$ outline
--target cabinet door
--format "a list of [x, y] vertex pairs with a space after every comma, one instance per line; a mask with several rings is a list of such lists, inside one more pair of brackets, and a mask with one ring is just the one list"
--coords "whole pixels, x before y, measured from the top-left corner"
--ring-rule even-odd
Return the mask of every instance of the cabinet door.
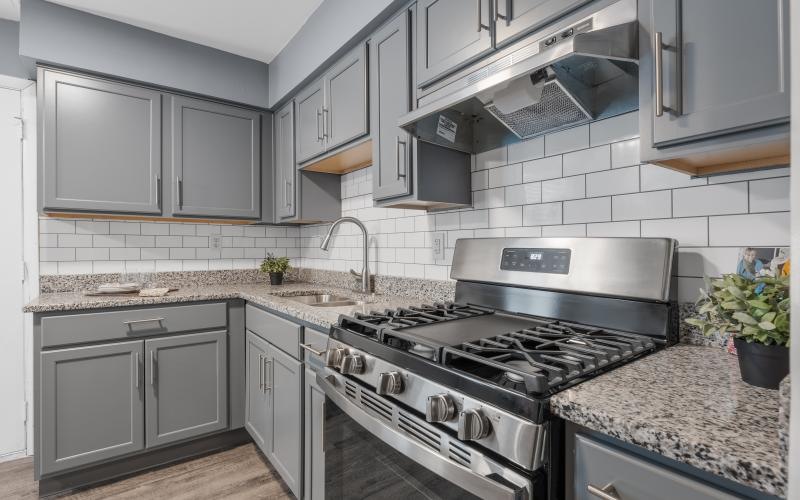
[[[650, 45], [658, 32], [662, 34], [661, 50], [664, 112], [660, 117], [653, 114], [653, 144], [664, 145], [787, 121], [789, 116], [789, 49], [788, 0], [699, 0], [663, 1], [649, 0], [651, 17], [642, 24], [650, 27]], [[644, 78], [653, 78], [652, 99], [655, 104], [655, 77], [657, 65], [653, 64], [653, 72]]]
[[304, 393], [305, 405], [304, 438], [304, 498], [308, 500], [320, 500], [325, 498], [325, 455], [323, 434], [324, 430], [325, 395], [321, 388], [316, 384], [316, 371], [306, 367], [305, 372]]
[[475, 1], [455, 0], [420, 0], [417, 4], [418, 15], [417, 34], [417, 86], [423, 87], [460, 66], [492, 50], [493, 46], [490, 25], [490, 0]]
[[326, 105], [323, 109], [324, 128], [327, 133], [326, 139], [326, 149], [332, 149], [368, 133], [367, 104], [367, 47], [364, 43], [348, 54], [329, 70], [324, 79], [325, 83]]
[[227, 333], [222, 331], [175, 336], [145, 341], [146, 382], [146, 442], [148, 448], [227, 428]]
[[297, 175], [295, 157], [294, 100], [285, 106], [275, 114], [275, 141], [275, 166], [276, 172], [275, 195], [277, 217], [283, 219], [293, 217], [296, 213], [295, 193], [297, 192], [296, 179]]
[[41, 441], [40, 474], [47, 474], [127, 454], [144, 448], [144, 405], [142, 395], [142, 377], [143, 341], [134, 341], [41, 352], [41, 374], [39, 390], [41, 395]]
[[272, 419], [272, 447], [267, 456], [295, 496], [300, 498], [302, 486], [302, 429], [303, 425], [302, 410], [302, 363], [269, 344], [270, 358], [268, 362], [266, 380], [266, 389], [271, 396]]
[[494, 12], [496, 44], [499, 45], [517, 36], [544, 26], [561, 16], [581, 5], [587, 3], [592, 0], [496, 0]]
[[218, 217], [247, 218], [258, 218], [260, 213], [260, 113], [247, 109], [178, 96], [171, 96], [169, 111], [169, 160], [172, 167], [173, 197], [173, 214]]
[[371, 63], [370, 67], [371, 111], [373, 128], [373, 199], [381, 199], [410, 194], [409, 134], [397, 126], [398, 118], [411, 110], [410, 12], [404, 11], [372, 37], [370, 45]]
[[246, 344], [246, 405], [245, 428], [265, 455], [269, 452], [272, 446], [272, 438], [270, 398], [265, 383], [268, 358], [268, 343], [248, 330]]
[[297, 105], [296, 130], [297, 128], [296, 145], [297, 163], [301, 163], [324, 152], [326, 134], [324, 123], [324, 81], [320, 79], [298, 94], [295, 100]]
[[159, 188], [161, 173], [161, 94], [156, 91], [134, 86], [46, 71], [40, 72], [42, 119], [41, 155], [43, 195], [43, 208], [47, 210], [68, 210], [154, 214], [161, 214]]

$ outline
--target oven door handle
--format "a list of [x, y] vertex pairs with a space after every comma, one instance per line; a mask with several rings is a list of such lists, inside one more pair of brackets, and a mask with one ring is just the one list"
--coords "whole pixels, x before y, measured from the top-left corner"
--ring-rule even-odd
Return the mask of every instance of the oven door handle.
[[385, 425], [345, 398], [334, 386], [339, 383], [335, 377], [331, 375], [326, 376], [316, 373], [316, 382], [326, 395], [334, 403], [353, 420], [382, 441], [402, 454], [463, 489], [481, 498], [487, 498], [509, 500], [520, 500], [524, 498], [525, 487], [521, 486], [513, 488], [495, 481], [491, 478], [449, 460]]

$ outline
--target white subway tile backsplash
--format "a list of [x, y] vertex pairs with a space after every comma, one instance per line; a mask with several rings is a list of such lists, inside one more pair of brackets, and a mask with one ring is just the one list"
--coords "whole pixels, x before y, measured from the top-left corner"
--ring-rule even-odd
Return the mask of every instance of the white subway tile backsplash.
[[67, 261], [75, 261], [75, 248], [40, 248], [40, 260], [48, 262]]
[[179, 236], [155, 236], [155, 246], [160, 247], [182, 247], [182, 238]]
[[71, 220], [67, 220], [44, 218], [40, 218], [39, 225], [41, 233], [76, 233], [76, 228], [75, 221]]
[[639, 137], [639, 117], [637, 111], [590, 123], [590, 130], [591, 146], [616, 142]]
[[109, 234], [109, 228], [110, 226], [108, 221], [99, 221], [79, 220], [75, 222], [75, 232], [79, 234]]
[[542, 181], [542, 202], [548, 202], [585, 198], [585, 176], [579, 175], [580, 176], [567, 177], [545, 181]]
[[494, 208], [489, 210], [489, 225], [492, 227], [508, 227], [521, 226], [522, 222], [523, 206], [514, 206], [512, 207]]
[[709, 177], [709, 184], [715, 184], [762, 179], [777, 177], [785, 177], [790, 175], [790, 167], [786, 167], [767, 169], [763, 169], [747, 172], [714, 175]]
[[91, 247], [93, 238], [91, 234], [59, 234], [58, 239], [58, 247]]
[[655, 192], [641, 193], [622, 195], [617, 195], [612, 197], [612, 217], [614, 221], [627, 220], [636, 220], [653, 219], [671, 217], [671, 191], [657, 191]]
[[523, 182], [527, 183], [530, 182], [558, 178], [562, 177], [562, 170], [563, 156], [553, 156], [523, 163]]
[[75, 262], [71, 262], [63, 261], [58, 263], [58, 274], [85, 274], [92, 273], [93, 265], [92, 267], [92, 262], [87, 261]]
[[196, 252], [194, 248], [170, 248], [169, 259], [174, 260], [181, 260], [196, 259]]
[[542, 227], [542, 237], [586, 237], [586, 224], [573, 224], [570, 225], [546, 226]]
[[779, 177], [770, 179], [750, 181], [749, 186], [749, 207], [751, 213], [766, 212], [789, 211], [790, 207], [790, 177]]
[[78, 261], [100, 261], [109, 260], [109, 248], [77, 248], [75, 251], [75, 259]]
[[502, 147], [475, 155], [475, 165], [474, 170], [481, 170], [504, 166], [508, 163], [507, 158], [507, 148], [504, 146]]
[[489, 184], [489, 188], [502, 187], [522, 183], [522, 163], [514, 164], [492, 169], [488, 171]]
[[706, 215], [715, 215], [744, 213], [748, 212], [748, 186], [746, 182], [742, 182], [680, 189], [673, 190], [673, 217], [680, 217]]
[[487, 170], [478, 171], [472, 172], [471, 177], [471, 185], [473, 191], [487, 189], [489, 186], [489, 171]]
[[790, 212], [778, 212], [758, 214], [709, 217], [709, 246], [788, 246], [790, 242], [789, 234], [790, 222]]
[[127, 235], [125, 239], [126, 241], [125, 243], [126, 247], [136, 247], [140, 248], [145, 247], [155, 247], [155, 236], [147, 236], [131, 235]]
[[157, 272], [179, 272], [183, 270], [183, 261], [179, 260], [155, 260], [155, 268]]
[[165, 260], [170, 259], [170, 249], [166, 248], [141, 248], [141, 260]]
[[610, 154], [610, 145], [605, 145], [596, 147], [577, 151], [563, 155], [563, 176], [569, 176], [611, 169]]
[[640, 221], [623, 221], [621, 222], [608, 222], [587, 224], [587, 236], [592, 237], [641, 237], [640, 225]]
[[44, 248], [49, 247], [58, 247], [59, 234], [55, 233], [41, 233], [39, 237], [39, 246]]
[[641, 221], [641, 232], [642, 237], [665, 237], [672, 238], [678, 241], [679, 245], [683, 247], [701, 247], [708, 246], [708, 221], [706, 217], [698, 217], [694, 218], [672, 219], [663, 219], [645, 220]]
[[701, 289], [705, 289], [705, 285], [702, 278], [686, 277], [679, 277], [677, 289], [678, 291], [678, 302], [695, 302], [699, 298]]
[[517, 163], [543, 157], [544, 155], [544, 136], [540, 136], [535, 138], [511, 144], [508, 146], [507, 155], [507, 159], [508, 163]]
[[504, 188], [495, 188], [486, 190], [473, 192], [473, 207], [476, 209], [483, 209], [501, 207], [505, 205], [505, 192]]
[[586, 179], [586, 195], [589, 197], [606, 196], [620, 194], [634, 193], [639, 191], [639, 170], [638, 166], [629, 167], [606, 171], [587, 174]]
[[124, 261], [131, 260], [139, 260], [141, 257], [141, 253], [139, 248], [111, 248], [109, 251], [109, 260], [120, 260]]
[[564, 224], [569, 224], [591, 222], [603, 222], [611, 220], [611, 197], [603, 197], [601, 198], [592, 198], [579, 200], [565, 201], [563, 204], [563, 214]]
[[169, 235], [169, 224], [165, 223], [141, 223], [140, 231], [142, 235]]
[[545, 156], [558, 155], [572, 151], [588, 148], [590, 146], [589, 133], [589, 125], [580, 126], [545, 135]]
[[537, 227], [521, 226], [519, 227], [511, 227], [505, 229], [505, 237], [542, 237], [542, 227]]
[[523, 224], [526, 226], [537, 226], [563, 224], [562, 202], [555, 203], [550, 203], [531, 205], [525, 206], [523, 212]]
[[109, 232], [111, 234], [138, 235], [140, 234], [140, 222], [128, 222], [110, 221]]
[[449, 213], [437, 214], [435, 217], [435, 221], [436, 230], [445, 230], [460, 229], [460, 214], [457, 212], [451, 212]]
[[735, 273], [738, 261], [739, 247], [696, 247], [694, 248], [680, 248], [678, 254], [678, 275], [686, 277], [696, 277], [701, 278], [704, 276], [717, 277], [729, 273]]
[[488, 210], [473, 210], [460, 213], [460, 227], [466, 229], [470, 229], [487, 228], [489, 225], [489, 214]]
[[707, 184], [707, 178], [692, 178], [690, 175], [667, 168], [651, 164], [643, 164], [640, 169], [641, 181], [641, 191], [649, 191], [676, 188], [691, 187], [705, 185]]
[[640, 140], [637, 138], [611, 144], [611, 168], [618, 168], [640, 164]]
[[100, 274], [111, 273], [120, 273], [125, 271], [125, 263], [122, 261], [99, 260], [92, 262], [92, 272]]
[[533, 204], [541, 202], [541, 183], [537, 182], [533, 182], [531, 183], [521, 184], [505, 187], [505, 205], [508, 206]]

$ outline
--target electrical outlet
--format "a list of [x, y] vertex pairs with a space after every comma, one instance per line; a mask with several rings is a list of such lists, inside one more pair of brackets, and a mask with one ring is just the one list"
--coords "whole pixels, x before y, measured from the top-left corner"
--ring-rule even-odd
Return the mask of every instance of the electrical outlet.
[[222, 246], [222, 236], [220, 235], [211, 235], [210, 240], [210, 248], [215, 249], [220, 249]]
[[434, 260], [443, 260], [445, 256], [445, 232], [433, 232], [431, 242], [431, 247], [433, 252], [433, 256]]

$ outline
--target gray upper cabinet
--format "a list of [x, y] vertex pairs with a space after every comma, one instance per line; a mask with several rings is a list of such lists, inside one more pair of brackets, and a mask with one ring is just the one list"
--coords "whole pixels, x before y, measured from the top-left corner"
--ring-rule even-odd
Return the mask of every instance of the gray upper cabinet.
[[326, 105], [323, 111], [324, 126], [327, 150], [333, 149], [352, 140], [365, 135], [368, 131], [367, 102], [367, 48], [365, 44], [361, 44], [345, 56], [327, 72], [325, 78]]
[[305, 500], [321, 500], [325, 498], [325, 454], [323, 437], [325, 416], [325, 394], [316, 382], [316, 372], [312, 369], [306, 367], [305, 372], [304, 392], [305, 404], [304, 429], [304, 487], [303, 491]]
[[144, 214], [161, 214], [159, 189], [161, 170], [161, 94], [157, 91], [137, 86], [40, 69], [39, 74], [40, 144], [40, 180], [43, 209]]
[[170, 96], [166, 120], [168, 161], [171, 166], [172, 196], [172, 214], [179, 215], [238, 218], [258, 218], [260, 214], [260, 190], [261, 150], [260, 113], [252, 110], [181, 96]]
[[227, 335], [225, 331], [216, 331], [145, 340], [146, 380], [146, 447], [152, 447], [220, 430], [226, 429], [228, 416]]
[[143, 349], [143, 341], [133, 341], [49, 351], [40, 354], [40, 377], [39, 382], [41, 428], [38, 433], [40, 474], [47, 474], [134, 452], [144, 448]]
[[523, 34], [541, 27], [583, 4], [587, 3], [592, 0], [495, 0], [494, 7], [495, 32], [496, 42], [498, 46]]
[[303, 483], [302, 470], [303, 459], [302, 455], [303, 423], [302, 409], [303, 373], [302, 363], [276, 348], [270, 345], [266, 379], [267, 389], [271, 397], [272, 421], [272, 446], [267, 456], [295, 496], [300, 498]]
[[411, 49], [410, 12], [404, 11], [372, 36], [370, 46], [370, 86], [373, 158], [373, 199], [383, 199], [410, 194], [410, 137], [408, 133], [397, 126], [398, 118], [412, 110], [411, 91]]
[[258, 446], [266, 455], [272, 447], [271, 417], [270, 396], [265, 386], [268, 355], [268, 343], [251, 332], [246, 332], [246, 405], [245, 428]]
[[323, 115], [327, 115], [325, 108], [325, 92], [323, 79], [319, 79], [296, 96], [295, 100], [297, 104], [297, 135], [296, 139], [297, 159], [298, 164], [320, 154], [325, 151], [325, 136], [324, 119]]
[[[651, 71], [643, 72], [643, 78], [650, 86], [645, 95], [652, 96], [652, 144], [658, 146], [789, 121], [789, 0], [695, 0], [669, 1], [643, 0], [649, 5], [643, 11], [650, 14], [643, 24], [649, 38], [642, 40], [655, 48], [656, 36], [661, 36], [661, 47], [653, 55]], [[662, 75], [663, 114], [656, 107], [659, 96], [656, 73]]]
[[418, 0], [417, 5], [418, 14], [417, 81], [418, 87], [424, 87], [458, 67], [477, 58], [493, 49], [490, 6], [491, 0], [470, 1], [460, 0]]
[[274, 196], [276, 207], [275, 211], [278, 219], [292, 218], [296, 213], [296, 198], [297, 186], [296, 179], [297, 175], [295, 157], [295, 134], [294, 111], [294, 101], [291, 101], [275, 113], [274, 135], [275, 157], [275, 191]]

